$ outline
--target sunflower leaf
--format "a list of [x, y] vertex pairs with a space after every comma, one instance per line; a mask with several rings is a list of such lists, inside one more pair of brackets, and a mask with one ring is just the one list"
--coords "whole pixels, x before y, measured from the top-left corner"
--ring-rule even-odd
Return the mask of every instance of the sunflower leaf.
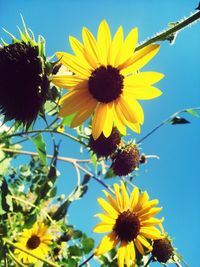
[[104, 177], [106, 179], [110, 179], [114, 177], [115, 175], [112, 169], [113, 168], [109, 168], [107, 172]]
[[38, 134], [37, 136], [32, 139], [34, 143], [36, 146], [37, 152], [38, 150], [39, 157], [44, 164], [47, 165], [46, 149], [46, 145], [42, 136], [42, 134]]
[[64, 125], [70, 127], [71, 123], [73, 119], [76, 114], [77, 113], [74, 113], [69, 115], [65, 117], [64, 116], [63, 123]]
[[187, 124], [191, 122], [182, 117], [176, 116], [175, 117], [171, 119], [170, 123], [173, 125], [178, 124]]
[[187, 109], [186, 112], [198, 118], [200, 118], [199, 114], [193, 109]]
[[87, 238], [83, 239], [82, 243], [83, 247], [83, 250], [85, 254], [87, 254], [91, 252], [93, 250], [94, 246], [94, 240], [91, 238]]

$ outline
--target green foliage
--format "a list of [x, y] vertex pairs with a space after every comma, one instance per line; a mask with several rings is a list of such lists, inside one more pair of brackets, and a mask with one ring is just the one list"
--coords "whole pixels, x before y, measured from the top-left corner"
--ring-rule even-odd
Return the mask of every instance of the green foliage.
[[42, 136], [42, 134], [38, 134], [37, 136], [33, 138], [33, 141], [36, 146], [36, 148], [38, 152], [40, 158], [45, 165], [47, 164], [46, 151], [46, 145]]

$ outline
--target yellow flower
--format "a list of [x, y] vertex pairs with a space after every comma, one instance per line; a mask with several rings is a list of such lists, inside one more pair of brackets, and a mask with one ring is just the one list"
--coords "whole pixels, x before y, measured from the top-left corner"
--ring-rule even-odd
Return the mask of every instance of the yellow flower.
[[[20, 247], [37, 256], [43, 258], [47, 256], [50, 249], [51, 239], [52, 241], [52, 236], [48, 231], [48, 227], [43, 224], [45, 223], [40, 222], [36, 222], [31, 229], [24, 229], [20, 236], [18, 242], [15, 244]], [[18, 249], [15, 249], [15, 253], [16, 253], [19, 260], [26, 264], [39, 262], [38, 261], [38, 259]]]
[[108, 201], [106, 201], [102, 198], [98, 198], [98, 202], [105, 212], [104, 214], [96, 214], [102, 221], [94, 227], [93, 231], [99, 233], [109, 232], [101, 241], [95, 251], [95, 255], [98, 256], [107, 252], [119, 244], [119, 246], [117, 254], [119, 267], [123, 267], [126, 263], [126, 267], [135, 266], [136, 262], [136, 249], [142, 255], [152, 250], [151, 241], [149, 240], [155, 240], [160, 239], [163, 237], [160, 231], [154, 226], [160, 225], [163, 219], [157, 219], [153, 217], [156, 214], [161, 211], [162, 208], [155, 207], [158, 203], [157, 199], [149, 201], [149, 197], [146, 191], [140, 194], [139, 195], [139, 190], [136, 186], [129, 197], [129, 196], [123, 182], [121, 186], [114, 184], [115, 197], [112, 197], [107, 191], [103, 191], [106, 196]]
[[98, 138], [102, 132], [106, 137], [110, 136], [114, 124], [124, 136], [126, 133], [126, 125], [134, 131], [140, 133], [140, 125], [143, 124], [144, 118], [143, 110], [137, 100], [145, 100], [154, 98], [161, 95], [161, 91], [151, 85], [162, 79], [164, 75], [156, 72], [138, 72], [143, 66], [155, 56], [159, 49], [159, 45], [156, 44], [150, 45], [134, 53], [137, 44], [138, 36], [137, 28], [132, 29], [124, 40], [122, 27], [120, 26], [112, 39], [109, 27], [104, 19], [99, 26], [96, 40], [90, 31], [84, 27], [82, 33], [83, 44], [71, 35], [69, 39], [74, 55], [63, 52], [57, 52], [57, 56], [62, 64], [75, 74], [74, 76], [64, 75], [53, 75], [52, 82], [56, 85], [70, 90], [60, 100], [61, 109], [58, 115], [64, 117], [75, 112], [75, 116], [70, 127], [75, 127], [81, 124], [94, 113], [92, 124], [92, 134], [94, 139]]

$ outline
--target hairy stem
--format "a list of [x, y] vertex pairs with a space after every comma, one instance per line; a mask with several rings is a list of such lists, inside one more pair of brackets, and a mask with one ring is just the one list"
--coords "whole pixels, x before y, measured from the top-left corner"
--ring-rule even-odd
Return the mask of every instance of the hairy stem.
[[163, 31], [163, 32], [159, 34], [154, 37], [151, 38], [137, 47], [136, 50], [136, 51], [145, 47], [148, 45], [149, 45], [156, 42], [161, 41], [167, 40], [171, 35], [179, 31], [187, 26], [191, 24], [199, 19], [200, 19], [200, 11], [197, 11], [190, 16], [185, 19], [184, 19], [176, 24], [172, 27]]
[[160, 128], [171, 121], [172, 119], [180, 114], [188, 111], [189, 110], [200, 110], [200, 107], [195, 107], [197, 108], [193, 108], [183, 109], [176, 112], [171, 115], [166, 119], [159, 124], [148, 133], [142, 138], [138, 141], [137, 140], [137, 144], [139, 144], [150, 136]]

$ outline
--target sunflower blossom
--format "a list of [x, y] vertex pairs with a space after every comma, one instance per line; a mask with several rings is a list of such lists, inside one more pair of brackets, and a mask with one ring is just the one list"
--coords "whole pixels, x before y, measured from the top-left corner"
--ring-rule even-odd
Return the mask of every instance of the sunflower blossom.
[[163, 209], [155, 206], [159, 203], [157, 199], [149, 201], [149, 197], [146, 191], [140, 194], [139, 195], [139, 190], [136, 186], [129, 197], [123, 182], [121, 186], [114, 184], [115, 197], [112, 197], [107, 191], [103, 191], [107, 197], [107, 201], [99, 197], [98, 202], [105, 212], [106, 213], [95, 215], [100, 218], [102, 222], [98, 223], [94, 228], [93, 231], [97, 233], [104, 233], [109, 232], [101, 241], [95, 251], [95, 255], [98, 256], [107, 252], [119, 244], [117, 255], [118, 259], [118, 267], [123, 267], [126, 263], [126, 267], [135, 266], [136, 262], [136, 251], [142, 255], [144, 255], [152, 250], [152, 240], [155, 240], [163, 238], [162, 233], [155, 227], [161, 225], [163, 219], [159, 219], [152, 217]]
[[124, 40], [123, 30], [120, 26], [112, 39], [110, 29], [106, 21], [104, 19], [99, 26], [96, 40], [90, 31], [84, 27], [82, 31], [82, 35], [83, 43], [70, 35], [69, 42], [75, 55], [63, 52], [57, 52], [57, 56], [62, 64], [75, 74], [74, 76], [64, 75], [56, 75], [52, 77], [52, 82], [58, 86], [70, 90], [61, 99], [59, 103], [61, 107], [59, 114], [60, 117], [64, 117], [70, 114], [74, 113], [75, 115], [70, 127], [75, 127], [80, 125], [93, 114], [92, 127], [92, 134], [94, 139], [97, 139], [103, 131], [104, 137], [108, 137], [111, 133], [113, 126], [116, 126], [120, 132], [125, 136], [127, 126], [139, 134], [140, 130], [140, 126], [144, 121], [143, 109], [137, 100], [145, 100], [154, 98], [161, 95], [161, 91], [151, 85], [162, 79], [164, 75], [156, 72], [137, 72], [155, 56], [159, 49], [159, 45], [155, 44], [150, 45], [136, 52], [135, 51], [138, 39], [138, 33], [137, 28], [132, 29]]
[[[49, 251], [50, 251], [50, 245], [52, 240], [52, 236], [53, 235], [48, 232], [48, 227], [43, 224], [45, 223], [40, 222], [36, 222], [31, 229], [24, 229], [20, 236], [16, 245], [39, 257], [43, 258], [47, 256]], [[26, 264], [34, 263], [38, 262], [38, 259], [18, 249], [15, 249], [15, 253], [17, 256], [19, 260]]]

